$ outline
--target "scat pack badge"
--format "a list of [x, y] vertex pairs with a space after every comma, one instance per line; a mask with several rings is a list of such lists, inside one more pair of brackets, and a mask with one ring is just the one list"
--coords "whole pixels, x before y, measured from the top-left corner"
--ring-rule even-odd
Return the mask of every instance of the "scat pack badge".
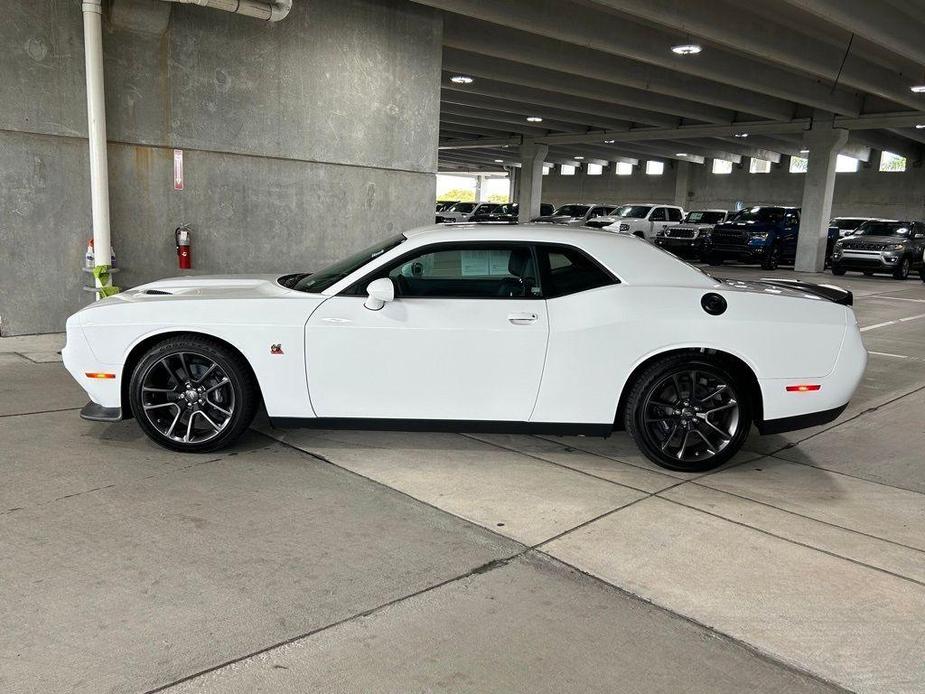
[[283, 349], [281, 344], [272, 344], [270, 347], [270, 351], [271, 355], [284, 355]]

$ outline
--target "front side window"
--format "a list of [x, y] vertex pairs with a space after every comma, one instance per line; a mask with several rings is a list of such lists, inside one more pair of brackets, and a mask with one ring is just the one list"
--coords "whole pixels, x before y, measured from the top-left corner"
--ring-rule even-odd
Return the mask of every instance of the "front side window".
[[598, 264], [580, 250], [573, 248], [553, 246], [539, 246], [537, 250], [541, 266], [544, 266], [545, 276], [544, 294], [549, 298], [567, 295], [617, 283], [617, 281]]
[[668, 208], [668, 217], [669, 221], [682, 221], [682, 214], [680, 209], [674, 208]]
[[449, 208], [448, 212], [454, 212], [458, 213], [467, 214], [473, 212], [476, 206], [476, 203], [466, 202], [461, 202], [455, 204]]
[[656, 208], [652, 213], [650, 217], [650, 221], [666, 221], [667, 219], [666, 212], [665, 208]]
[[424, 297], [435, 298], [539, 298], [541, 294], [533, 252], [529, 246], [481, 246], [468, 244], [461, 246], [446, 246], [434, 247], [410, 258], [405, 258], [389, 268], [386, 275], [393, 281], [396, 296], [404, 298]]

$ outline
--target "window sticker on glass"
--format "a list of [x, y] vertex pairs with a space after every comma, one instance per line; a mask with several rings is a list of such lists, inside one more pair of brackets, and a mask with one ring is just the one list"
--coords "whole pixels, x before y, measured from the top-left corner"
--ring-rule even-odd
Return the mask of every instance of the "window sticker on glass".
[[509, 273], [510, 251], [500, 250], [492, 250], [490, 253], [490, 264], [489, 271], [492, 276], [507, 276]]
[[490, 275], [490, 252], [486, 250], [465, 250], [461, 252], [461, 272], [462, 276], [467, 277], [477, 276], [484, 277]]

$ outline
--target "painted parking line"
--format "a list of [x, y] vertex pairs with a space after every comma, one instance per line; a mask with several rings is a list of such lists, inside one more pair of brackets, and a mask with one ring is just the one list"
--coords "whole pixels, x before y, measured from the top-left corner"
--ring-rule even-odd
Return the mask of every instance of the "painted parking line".
[[910, 302], [921, 303], [925, 303], [925, 299], [918, 299], [901, 297], [885, 296], [877, 295], [873, 295], [868, 297], [861, 297], [864, 298], [872, 298], [890, 300], [894, 300]]
[[868, 351], [869, 354], [880, 356], [896, 358], [901, 359], [908, 359], [909, 357], [905, 355], [900, 355], [896, 354], [879, 352], [875, 351]]
[[925, 313], [916, 315], [880, 323], [860, 328], [860, 332], [864, 332], [892, 325], [915, 320], [925, 318]]

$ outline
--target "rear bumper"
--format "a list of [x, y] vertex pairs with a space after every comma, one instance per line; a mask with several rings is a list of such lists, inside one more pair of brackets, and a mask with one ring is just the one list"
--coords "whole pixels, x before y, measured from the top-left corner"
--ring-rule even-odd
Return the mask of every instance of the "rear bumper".
[[828, 410], [800, 415], [756, 422], [756, 426], [762, 435], [776, 434], [818, 426], [832, 422], [847, 408], [847, 402], [844, 405]]

